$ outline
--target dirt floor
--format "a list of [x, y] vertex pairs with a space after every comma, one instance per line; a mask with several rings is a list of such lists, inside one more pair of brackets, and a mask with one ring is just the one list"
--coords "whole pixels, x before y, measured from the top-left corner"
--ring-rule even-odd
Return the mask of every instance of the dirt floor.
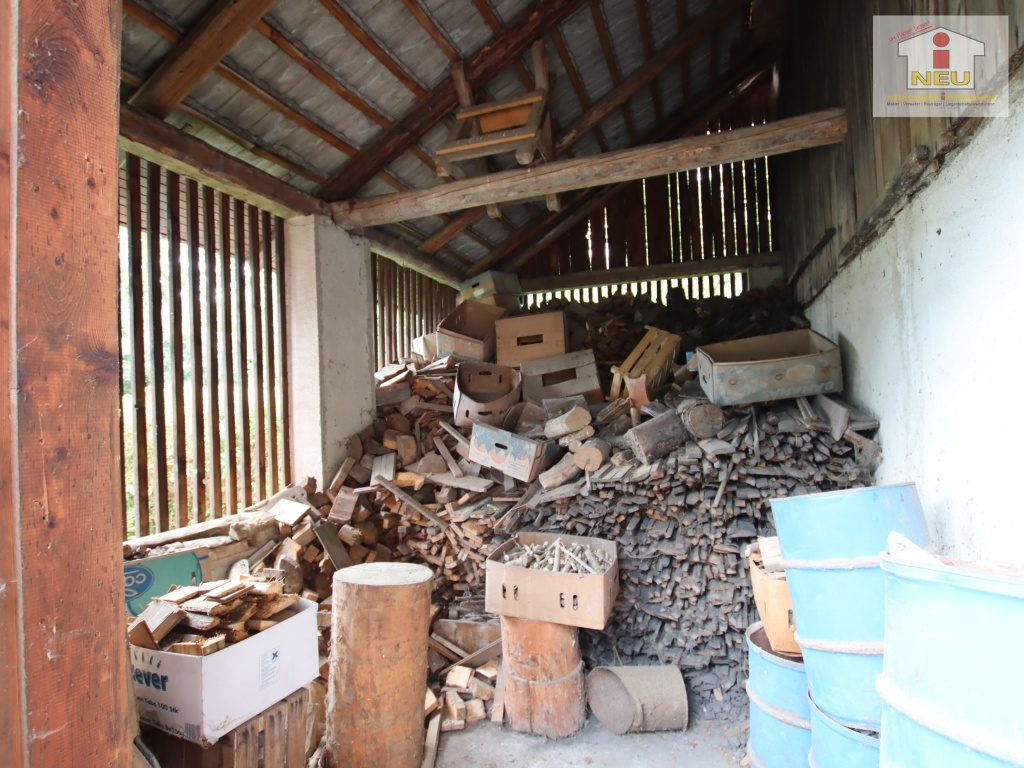
[[746, 733], [738, 734], [737, 729], [707, 721], [696, 721], [684, 732], [637, 734], [618, 736], [606, 729], [591, 715], [584, 729], [574, 737], [556, 741], [520, 734], [486, 721], [470, 725], [463, 731], [442, 734], [436, 768], [561, 768], [680, 768], [729, 768], [738, 764], [727, 742], [740, 734], [745, 742]]

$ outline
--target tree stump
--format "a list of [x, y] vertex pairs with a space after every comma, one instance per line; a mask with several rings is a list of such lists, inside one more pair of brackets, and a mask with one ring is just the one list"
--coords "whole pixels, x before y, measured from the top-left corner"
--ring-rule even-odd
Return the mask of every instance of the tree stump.
[[388, 562], [359, 565], [336, 571], [333, 581], [332, 640], [327, 721], [326, 768], [420, 768], [424, 743], [423, 703], [426, 689], [430, 602], [432, 570], [418, 565]]
[[582, 728], [586, 719], [584, 672], [578, 638], [578, 628], [547, 622], [502, 616], [501, 622], [504, 675], [504, 705], [506, 717], [513, 730], [549, 738], [562, 738], [570, 736]]

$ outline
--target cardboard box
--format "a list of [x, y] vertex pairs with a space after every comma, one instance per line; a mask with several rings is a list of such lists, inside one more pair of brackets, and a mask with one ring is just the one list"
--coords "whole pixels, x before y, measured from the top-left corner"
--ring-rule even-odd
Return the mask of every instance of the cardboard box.
[[292, 608], [294, 614], [277, 625], [205, 657], [150, 650], [132, 646], [131, 653], [138, 711], [142, 722], [190, 741], [208, 745], [317, 677], [319, 673], [317, 630], [317, 603], [300, 599]]
[[553, 465], [564, 451], [558, 445], [556, 441], [531, 439], [490, 425], [479, 423], [474, 424], [470, 444], [469, 459], [482, 465], [494, 468], [514, 478], [527, 482], [533, 481], [539, 473]]
[[839, 348], [826, 338], [807, 328], [792, 331], [702, 346], [696, 349], [700, 384], [710, 401], [717, 405], [733, 405], [840, 392], [843, 387], [841, 360]]
[[502, 425], [510, 408], [521, 400], [521, 374], [516, 370], [506, 366], [487, 363], [464, 362], [459, 364], [456, 375], [453, 404], [455, 426], [466, 427], [478, 422], [498, 426]]
[[495, 323], [496, 337], [496, 359], [499, 364], [518, 367], [525, 361], [564, 355], [567, 350], [567, 329], [565, 316], [562, 311], [552, 312], [500, 319]]
[[209, 548], [202, 547], [193, 550], [123, 562], [123, 569], [125, 588], [125, 598], [128, 610], [134, 616], [138, 616], [152, 600], [167, 593], [173, 585], [185, 585], [198, 584], [212, 578], [209, 562]]
[[465, 360], [480, 362], [488, 362], [493, 359], [495, 347], [495, 321], [507, 314], [507, 310], [473, 301], [468, 301], [461, 304], [438, 325], [436, 335], [437, 356], [441, 357], [453, 355]]
[[515, 293], [496, 293], [476, 299], [478, 302], [504, 308], [508, 311], [509, 315], [516, 315], [521, 311], [522, 307], [520, 295]]
[[523, 398], [540, 404], [544, 400], [579, 395], [583, 395], [591, 405], [604, 402], [604, 394], [601, 387], [593, 350], [582, 351], [554, 357], [525, 361], [520, 365], [523, 378]]
[[[598, 630], [604, 629], [610, 616], [618, 591], [618, 567], [615, 542], [597, 538], [523, 532], [503, 544], [490, 555], [486, 562], [486, 580], [485, 605], [487, 611], [501, 615], [532, 619]], [[565, 544], [575, 543], [588, 545], [592, 548], [610, 553], [613, 557], [612, 566], [602, 574], [580, 574], [558, 573], [506, 565], [500, 561], [502, 556], [519, 542], [526, 544], [545, 543], [560, 538]]]
[[497, 294], [511, 294], [517, 297], [521, 292], [521, 286], [517, 274], [495, 271], [487, 271], [460, 284], [460, 295], [463, 300], [479, 301]]
[[801, 656], [802, 652], [794, 637], [795, 626], [791, 598], [784, 572], [768, 574], [762, 566], [760, 558], [757, 554], [752, 554], [750, 558], [751, 581], [756, 606], [773, 651], [788, 655]]
[[432, 332], [415, 338], [412, 343], [413, 352], [423, 358], [425, 362], [430, 362], [437, 358], [437, 349], [436, 332]]

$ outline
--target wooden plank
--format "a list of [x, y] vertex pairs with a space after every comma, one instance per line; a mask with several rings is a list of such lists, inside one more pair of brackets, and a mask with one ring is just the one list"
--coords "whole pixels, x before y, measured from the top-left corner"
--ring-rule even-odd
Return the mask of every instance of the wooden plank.
[[448, 528], [448, 523], [437, 516], [411, 496], [380, 475], [377, 475], [371, 478], [371, 481], [379, 484], [391, 493], [408, 507], [430, 521], [443, 528]]
[[122, 104], [120, 110], [120, 146], [124, 150], [226, 193], [268, 209], [274, 213], [285, 217], [327, 211], [326, 203], [285, 182], [194, 137], [171, 125], [126, 104]]
[[[327, 200], [345, 199], [351, 196], [382, 169], [388, 166], [457, 106], [458, 100], [454, 84], [449, 78], [443, 78], [413, 109], [361, 149], [358, 155], [347, 162], [319, 191], [320, 197]], [[554, 27], [581, 5], [582, 0], [548, 0], [536, 4], [523, 13], [509, 29], [484, 46], [466, 64], [466, 75], [470, 83], [486, 83], [513, 62], [539, 37]]]
[[[153, 454], [154, 470], [153, 509], [157, 517], [155, 531], [161, 532], [169, 529], [168, 505], [169, 501], [167, 442], [165, 396], [165, 363], [163, 353], [164, 344], [162, 271], [159, 236], [147, 236], [148, 254], [148, 265], [149, 325], [151, 329], [149, 341], [152, 358], [149, 412], [153, 415], [154, 433]], [[151, 162], [147, 173], [146, 228], [148, 233], [159, 233], [161, 220], [160, 203], [162, 170]]]
[[186, 435], [184, 367], [181, 244], [180, 199], [180, 177], [169, 171], [166, 176], [165, 189], [166, 214], [165, 218], [168, 246], [168, 290], [170, 297], [169, 319], [170, 325], [170, 375], [168, 383], [174, 402], [168, 427], [171, 440], [171, 458], [174, 481], [171, 499], [173, 513], [170, 517], [170, 527], [178, 528], [188, 523], [188, 483]]
[[273, 221], [269, 212], [264, 211], [262, 215], [263, 247], [262, 265], [264, 324], [266, 331], [266, 389], [265, 393], [268, 429], [269, 473], [268, 493], [273, 493], [284, 484], [280, 475], [279, 453], [280, 449], [279, 433], [277, 427], [277, 384], [279, 380], [276, 351], [274, 299], [273, 286], [275, 231], [272, 227], [281, 227], [284, 223], [277, 219]]
[[288, 360], [286, 312], [285, 313], [286, 297], [285, 272], [283, 264], [285, 245], [284, 222], [279, 220], [275, 231], [274, 267], [277, 278], [277, 294], [275, 298], [275, 315], [277, 319], [277, 342], [279, 346], [277, 358], [280, 364], [279, 374], [281, 406], [281, 443], [283, 478], [286, 484], [292, 476], [290, 441], [290, 415], [288, 373]]
[[143, 224], [142, 215], [141, 162], [136, 156], [127, 155], [127, 194], [128, 252], [130, 276], [129, 286], [131, 310], [131, 321], [128, 328], [129, 346], [131, 350], [130, 388], [133, 405], [132, 423], [133, 491], [135, 535], [146, 535], [150, 530], [149, 466], [146, 403], [146, 320], [145, 285], [143, 265], [144, 255], [142, 243]]
[[201, 522], [205, 519], [207, 509], [206, 441], [204, 417], [205, 410], [204, 383], [204, 370], [207, 362], [204, 356], [204, 348], [200, 275], [200, 244], [201, 236], [199, 216], [199, 189], [196, 181], [189, 179], [186, 183], [186, 214], [188, 249], [189, 285], [191, 299], [189, 317], [191, 328], [189, 353], [192, 365], [190, 387], [192, 400], [191, 427], [193, 453], [192, 493], [193, 503], [193, 522]]
[[265, 415], [264, 335], [263, 330], [264, 326], [265, 304], [261, 291], [263, 283], [261, 273], [263, 269], [260, 224], [260, 211], [250, 204], [248, 208], [248, 259], [252, 299], [247, 306], [251, 310], [253, 327], [253, 366], [255, 410], [254, 416], [256, 432], [255, 459], [256, 498], [265, 498], [272, 493], [267, 486], [267, 431]]
[[[118, 432], [119, 391], [117, 350], [118, 159], [116, 149], [117, 62], [120, 48], [120, 4], [99, 1], [87, 7], [19, 2], [6, 3], [0, 24], [4, 55], [0, 67], [0, 267], [0, 303], [2, 307], [0, 370], [10, 389], [0, 412], [0, 444], [4, 445], [0, 485], [5, 493], [0, 508], [0, 721], [2, 763], [17, 768], [74, 760], [84, 765], [130, 765], [132, 757], [125, 647], [122, 562], [117, 541], [123, 500]], [[83, 544], [98, 547], [83, 558]]]
[[205, 274], [206, 322], [204, 329], [204, 351], [206, 358], [204, 365], [207, 375], [207, 382], [204, 392], [209, 429], [206, 438], [210, 447], [209, 458], [208, 493], [211, 505], [211, 517], [217, 518], [224, 514], [224, 495], [221, 453], [220, 406], [220, 316], [223, 302], [217, 300], [217, 286], [218, 260], [217, 255], [215, 194], [212, 188], [203, 186], [202, 190], [203, 204], [203, 246], [205, 254]]
[[235, 315], [232, 309], [233, 282], [231, 272], [232, 256], [231, 227], [232, 199], [224, 192], [220, 196], [220, 209], [219, 230], [220, 236], [218, 266], [219, 279], [224, 295], [223, 318], [223, 345], [225, 361], [225, 415], [226, 419], [225, 432], [225, 450], [227, 461], [227, 479], [225, 501], [227, 514], [233, 514], [245, 505], [239, 504], [237, 449], [237, 431], [235, 397], [235, 368], [236, 348], [233, 342], [233, 323]]
[[130, 100], [131, 104], [161, 119], [165, 118], [223, 57], [242, 38], [273, 4], [274, 0], [216, 0], [199, 21], [163, 61]]
[[253, 500], [252, 450], [250, 444], [252, 434], [250, 413], [249, 378], [248, 355], [249, 357], [248, 330], [250, 305], [245, 285], [245, 267], [247, 250], [245, 239], [245, 205], [241, 200], [234, 200], [234, 250], [236, 302], [235, 311], [235, 323], [237, 332], [236, 351], [236, 366], [239, 384], [239, 417], [241, 465], [241, 480], [242, 484], [240, 501], [243, 506], [248, 507]]
[[520, 283], [524, 293], [563, 291], [579, 288], [656, 280], [683, 278], [695, 275], [711, 275], [763, 266], [774, 266], [782, 263], [782, 253], [767, 253], [742, 256], [728, 259], [661, 264], [639, 267], [630, 267], [534, 278], [521, 278]]

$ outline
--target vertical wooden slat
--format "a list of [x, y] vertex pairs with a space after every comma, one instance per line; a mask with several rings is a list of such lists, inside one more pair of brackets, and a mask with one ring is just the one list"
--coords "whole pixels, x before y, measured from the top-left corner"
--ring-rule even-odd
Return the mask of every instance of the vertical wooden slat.
[[253, 499], [252, 434], [250, 407], [248, 325], [250, 310], [249, 300], [247, 296], [245, 274], [246, 252], [245, 204], [239, 200], [234, 200], [235, 259], [236, 275], [236, 319], [238, 362], [237, 366], [240, 385], [240, 440], [242, 485], [240, 502], [243, 507], [251, 506]]
[[371, 252], [370, 258], [371, 276], [371, 288], [374, 305], [373, 334], [374, 352], [376, 369], [379, 370], [381, 366], [380, 335], [380, 307], [379, 294], [378, 261], [380, 257], [376, 254]]
[[261, 292], [262, 283], [261, 274], [260, 212], [254, 205], [248, 205], [248, 258], [251, 289], [251, 302], [250, 306], [253, 328], [253, 338], [252, 343], [254, 366], [254, 379], [253, 384], [255, 412], [254, 416], [256, 431], [255, 462], [256, 500], [268, 497], [267, 484], [266, 432], [264, 390], [263, 303]]
[[388, 300], [388, 304], [386, 316], [388, 325], [389, 346], [388, 363], [392, 362], [397, 359], [396, 318], [397, 276], [397, 271], [396, 267], [393, 263], [389, 263]]
[[163, 296], [160, 244], [161, 198], [161, 167], [150, 163], [147, 175], [147, 238], [149, 269], [149, 307], [150, 347], [152, 352], [151, 395], [150, 412], [153, 416], [154, 432], [153, 446], [154, 478], [153, 509], [157, 516], [156, 532], [169, 530], [168, 497], [168, 469], [165, 394], [164, 333], [162, 318]]
[[625, 184], [625, 197], [626, 203], [625, 210], [627, 238], [627, 266], [645, 266], [647, 262], [647, 247], [644, 216], [644, 180], [637, 180]]
[[745, 193], [747, 244], [747, 253], [760, 253], [760, 244], [757, 219], [758, 212], [757, 205], [756, 175], [754, 168], [754, 161], [749, 160], [744, 162], [745, 179], [744, 183]]
[[179, 527], [186, 524], [188, 519], [188, 485], [185, 407], [182, 288], [180, 198], [180, 177], [176, 174], [168, 171], [166, 179], [166, 211], [167, 245], [169, 267], [170, 319], [170, 339], [171, 375], [169, 384], [174, 400], [169, 427], [171, 438], [174, 481], [172, 527]]
[[240, 501], [237, 447], [237, 419], [235, 373], [237, 354], [234, 329], [238, 320], [238, 314], [233, 308], [236, 281], [232, 279], [232, 263], [238, 264], [233, 257], [232, 242], [232, 198], [223, 192], [220, 196], [220, 217], [219, 221], [220, 237], [219, 272], [224, 294], [223, 309], [223, 346], [225, 358], [225, 414], [226, 418], [225, 433], [225, 450], [227, 461], [227, 491], [225, 499], [227, 514], [235, 514], [244, 506]]
[[[277, 407], [276, 394], [278, 378], [276, 369], [275, 340], [276, 326], [273, 322], [273, 301], [272, 282], [274, 237], [272, 229], [272, 218], [269, 212], [264, 211], [262, 215], [263, 245], [262, 275], [263, 281], [263, 299], [266, 354], [266, 385], [265, 393], [268, 429], [269, 473], [270, 484], [267, 490], [268, 495], [275, 493], [279, 487], [279, 442], [277, 424]], [[280, 220], [275, 217], [274, 221], [280, 226]]]
[[607, 243], [609, 251], [609, 268], [626, 267], [626, 228], [623, 213], [625, 205], [625, 201], [622, 190], [614, 195], [607, 208]]
[[767, 172], [768, 168], [766, 158], [759, 158], [753, 162], [756, 170], [757, 211], [758, 225], [758, 239], [760, 252], [765, 253], [771, 250], [768, 221], [769, 205]]
[[[224, 498], [223, 487], [220, 417], [220, 331], [219, 314], [222, 309], [222, 301], [218, 300], [217, 287], [218, 260], [217, 255], [215, 194], [213, 189], [203, 186], [202, 190], [203, 204], [203, 247], [205, 254], [205, 277], [206, 323], [204, 327], [203, 347], [205, 355], [206, 384], [204, 390], [206, 402], [209, 465], [208, 492], [211, 503], [212, 517], [217, 518], [222, 515]], [[219, 284], [223, 292], [224, 282]]]
[[292, 473], [290, 441], [290, 414], [288, 372], [289, 359], [287, 341], [286, 298], [286, 289], [284, 263], [286, 243], [284, 222], [279, 219], [276, 233], [274, 254], [275, 262], [274, 267], [277, 278], [276, 314], [279, 319], [279, 348], [277, 358], [280, 362], [281, 421], [282, 466], [285, 483], [292, 481]]
[[186, 182], [186, 196], [191, 303], [190, 313], [191, 325], [190, 348], [189, 353], [191, 360], [192, 425], [193, 459], [193, 522], [200, 522], [205, 519], [207, 502], [206, 445], [204, 414], [204, 373], [202, 307], [200, 280], [200, 244], [201, 236], [199, 214], [199, 191], [197, 182], [189, 178]]
[[135, 526], [135, 536], [149, 535], [150, 531], [147, 418], [146, 411], [146, 376], [145, 355], [146, 307], [145, 303], [142, 234], [143, 230], [142, 213], [141, 162], [137, 156], [127, 155], [127, 218], [130, 279], [131, 322], [128, 329], [131, 353], [130, 388], [133, 405], [132, 423], [133, 433], [133, 487]]
[[646, 197], [646, 228], [649, 241], [648, 254], [649, 264], [655, 264], [667, 263], [671, 261], [671, 225], [669, 217], [669, 177], [662, 176], [650, 179], [645, 185]]

